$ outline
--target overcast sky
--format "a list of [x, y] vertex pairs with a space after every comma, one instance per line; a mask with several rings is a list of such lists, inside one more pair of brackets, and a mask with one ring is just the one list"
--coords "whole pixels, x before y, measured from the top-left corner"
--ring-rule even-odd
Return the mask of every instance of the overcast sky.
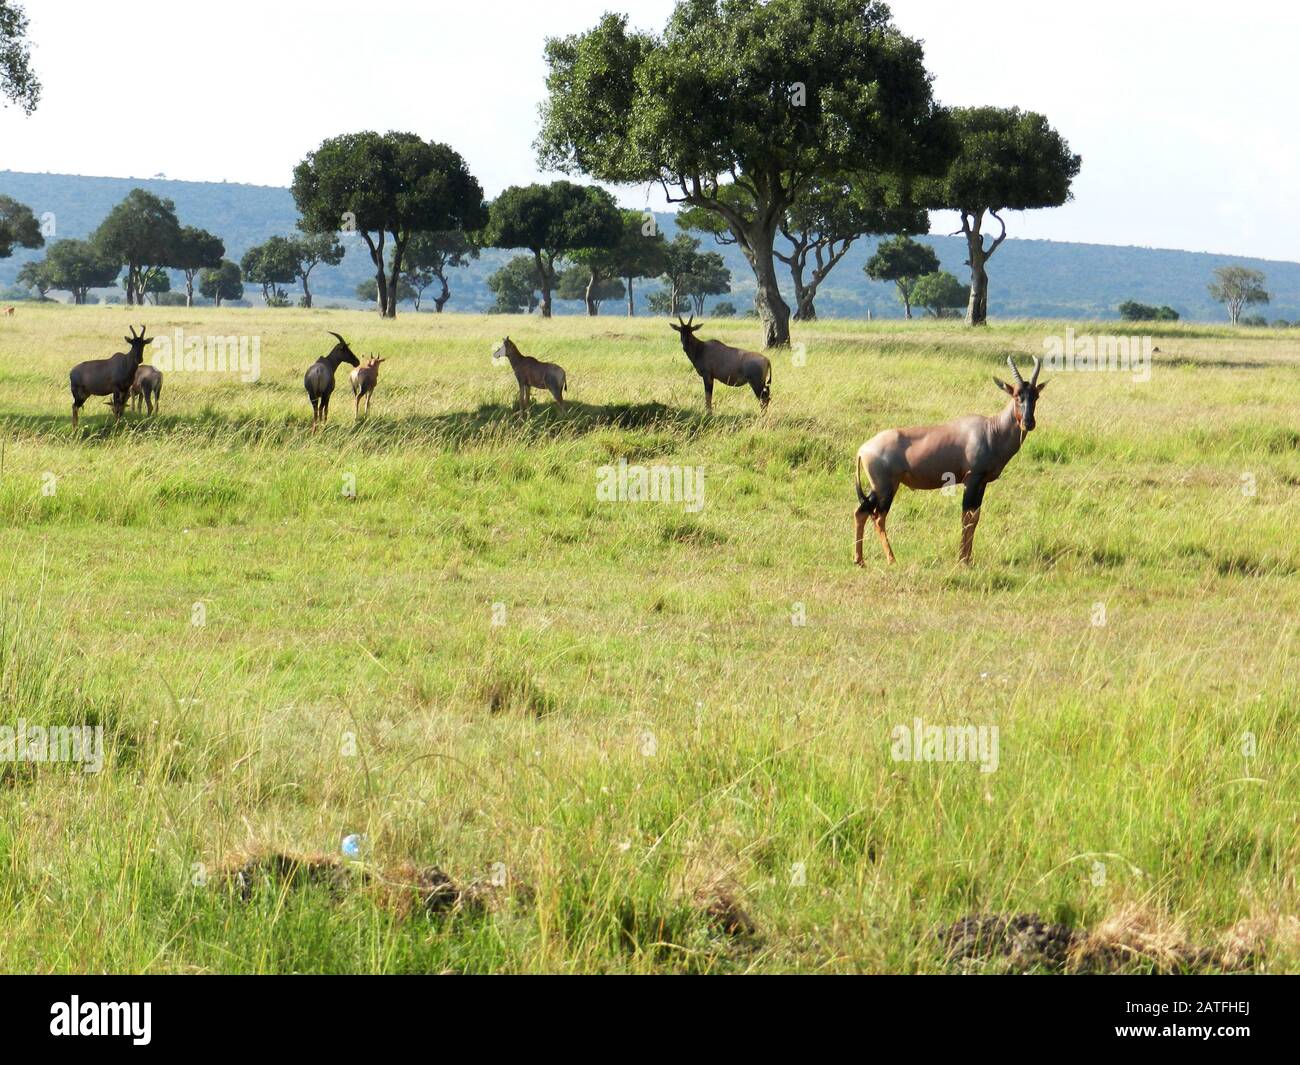
[[[532, 146], [544, 84], [543, 39], [589, 28], [606, 9], [627, 11], [637, 27], [661, 29], [673, 0], [475, 0], [471, 2], [226, 0], [214, 5], [138, 0], [123, 5], [92, 0], [25, 0], [44, 98], [30, 119], [11, 107], [0, 111], [0, 169], [288, 184], [294, 164], [329, 135], [366, 128], [407, 130], [451, 144], [464, 155], [488, 194], [538, 178]], [[1085, 160], [1071, 205], [1010, 217], [1012, 236], [1201, 250], [1292, 260], [1300, 259], [1300, 153], [1294, 133], [1300, 8], [1268, 0], [1236, 0], [1227, 8], [1191, 0], [1095, 0], [1069, 8], [1040, 0], [900, 0], [892, 5], [900, 29], [923, 40], [939, 99], [948, 104], [1016, 105], [1044, 112]], [[646, 204], [645, 188], [615, 190], [628, 207]], [[952, 220], [939, 216], [933, 231], [949, 231]]]

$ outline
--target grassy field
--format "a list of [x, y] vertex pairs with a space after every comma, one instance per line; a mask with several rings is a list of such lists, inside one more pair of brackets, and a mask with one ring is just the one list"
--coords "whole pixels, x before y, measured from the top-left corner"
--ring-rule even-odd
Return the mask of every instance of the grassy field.
[[[956, 324], [828, 321], [798, 330], [799, 356], [774, 359], [773, 406], [762, 418], [750, 392], [718, 388], [714, 418], [704, 418], [700, 384], [663, 320], [376, 316], [348, 312], [26, 307], [0, 323], [0, 724], [103, 725], [103, 767], [0, 762], [0, 967], [9, 972], [945, 971], [954, 968], [934, 930], [972, 914], [1036, 914], [1114, 945], [1112, 967], [1300, 970], [1300, 339], [1285, 332], [1158, 326], [1151, 382], [1116, 373], [1057, 374], [1038, 407], [1038, 429], [986, 498], [971, 569], [956, 566], [960, 499], [901, 493], [889, 525], [899, 564], [887, 570], [872, 539], [864, 571], [850, 566], [853, 453], [876, 430], [1000, 408], [990, 377], [1066, 323], [1011, 323], [971, 334]], [[128, 321], [157, 333], [259, 335], [261, 377], [170, 372], [158, 416], [114, 426], [100, 399], [72, 433], [67, 368], [120, 349]], [[370, 419], [355, 425], [345, 377], [327, 430], [313, 434], [301, 373], [332, 344], [328, 328], [386, 359]], [[703, 468], [704, 506], [602, 501], [597, 471], [620, 461]], [[928, 725], [998, 728], [998, 764], [895, 760], [894, 728]], [[514, 378], [489, 356], [507, 329], [524, 351], [566, 366], [572, 404], [513, 412]], [[712, 322], [703, 334], [750, 345], [755, 324]], [[360, 860], [339, 864], [342, 838], [362, 835]], [[428, 870], [436, 865], [456, 886], [439, 895]]]

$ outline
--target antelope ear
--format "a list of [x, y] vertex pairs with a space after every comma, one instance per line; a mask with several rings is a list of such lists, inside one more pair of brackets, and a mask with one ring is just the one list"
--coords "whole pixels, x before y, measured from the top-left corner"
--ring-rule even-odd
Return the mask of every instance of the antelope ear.
[[1048, 381], [1042, 381], [1036, 385], [1036, 391], [1039, 395], [1045, 388]]
[[1010, 395], [1014, 395], [1014, 388], [995, 376], [992, 379], [996, 386]]

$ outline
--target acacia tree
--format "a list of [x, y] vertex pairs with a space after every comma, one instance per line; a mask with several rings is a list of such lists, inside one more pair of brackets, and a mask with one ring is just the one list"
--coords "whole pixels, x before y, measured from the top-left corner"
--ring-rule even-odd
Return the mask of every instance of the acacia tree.
[[969, 298], [969, 287], [963, 284], [949, 272], [937, 271], [918, 278], [913, 288], [911, 297], [914, 304], [925, 309], [936, 318], [944, 318], [955, 317], [960, 310], [967, 306]]
[[[636, 210], [622, 210], [621, 215], [621, 229], [617, 240], [611, 247], [583, 249], [570, 253], [569, 259], [586, 270], [586, 292], [583, 296], [589, 315], [595, 315], [600, 301], [612, 298], [610, 282], [619, 281], [626, 296], [627, 316], [635, 316], [634, 282], [638, 279], [659, 276], [667, 266], [666, 243], [652, 216]], [[598, 299], [596, 292], [604, 293]]]
[[216, 307], [220, 307], [223, 300], [238, 300], [243, 298], [244, 290], [239, 266], [231, 261], [223, 259], [218, 266], [202, 270], [199, 279], [200, 294], [213, 301]]
[[930, 246], [918, 243], [904, 234], [879, 243], [875, 253], [864, 266], [864, 273], [873, 281], [893, 282], [896, 286], [899, 300], [904, 306], [906, 319], [912, 319], [912, 307], [913, 289], [921, 277], [937, 272], [940, 266], [938, 256]]
[[[1025, 210], [1060, 206], [1071, 198], [1071, 185], [1081, 168], [1081, 156], [1072, 153], [1066, 140], [1050, 126], [1043, 115], [1014, 108], [957, 108], [950, 112], [961, 147], [942, 178], [922, 185], [921, 198], [928, 208], [957, 210], [961, 219], [961, 231], [967, 242], [971, 284], [966, 320], [968, 325], [981, 326], [987, 322], [987, 262], [1006, 239], [1007, 231], [1001, 213], [1007, 210]], [[1000, 233], [986, 245], [982, 230], [987, 215], [999, 223]]]
[[102, 258], [113, 260], [120, 267], [126, 267], [125, 286], [128, 305], [144, 303], [144, 295], [154, 283], [154, 278], [175, 262], [182, 231], [176, 215], [173, 201], [160, 198], [140, 188], [135, 188], [114, 208], [90, 237]]
[[34, 249], [44, 246], [44, 237], [37, 219], [29, 207], [7, 196], [0, 195], [0, 258], [7, 258], [11, 256], [15, 247]]
[[583, 301], [589, 317], [598, 315], [601, 302], [622, 298], [626, 295], [623, 282], [616, 277], [605, 275], [593, 284], [591, 268], [575, 263], [562, 270], [558, 275], [555, 296], [562, 300]]
[[289, 250], [295, 262], [295, 277], [301, 282], [303, 293], [301, 304], [304, 308], [312, 308], [312, 294], [309, 287], [309, 277], [314, 268], [322, 263], [329, 266], [335, 266], [342, 262], [345, 255], [345, 249], [334, 233], [304, 233], [301, 237], [288, 238]]
[[1214, 281], [1208, 285], [1209, 294], [1215, 301], [1225, 304], [1229, 314], [1231, 324], [1235, 326], [1240, 322], [1241, 314], [1245, 307], [1266, 304], [1270, 301], [1270, 296], [1265, 287], [1266, 277], [1261, 271], [1239, 266], [1218, 267], [1214, 272]]
[[282, 307], [288, 305], [288, 298], [282, 286], [298, 280], [300, 267], [297, 247], [292, 239], [274, 235], [263, 244], [250, 248], [241, 259], [240, 267], [243, 278], [262, 287], [263, 299], [268, 307]]
[[194, 282], [201, 270], [219, 267], [225, 254], [225, 243], [212, 233], [197, 227], [187, 226], [181, 228], [174, 254], [170, 265], [181, 272], [185, 279], [187, 308], [193, 306]]
[[953, 150], [941, 110], [934, 102], [920, 44], [895, 29], [886, 5], [875, 0], [687, 0], [677, 5], [662, 35], [628, 31], [626, 16], [608, 14], [588, 33], [547, 40], [548, 93], [537, 147], [542, 165], [617, 183], [659, 182], [669, 200], [718, 214], [756, 275], [756, 309], [767, 346], [788, 344], [790, 311], [778, 287], [773, 250], [780, 222], [818, 180], [854, 170], [905, 175], [940, 173]]
[[39, 300], [43, 301], [50, 290], [55, 287], [48, 263], [44, 260], [28, 260], [19, 270], [16, 276], [16, 283], [23, 288], [36, 291]]
[[686, 276], [682, 289], [682, 293], [690, 303], [696, 315], [703, 315], [705, 301], [708, 296], [729, 294], [731, 290], [732, 276], [721, 255], [715, 252], [705, 252], [698, 255], [694, 265]]
[[585, 249], [612, 247], [619, 240], [622, 224], [621, 215], [611, 195], [605, 189], [563, 181], [549, 183], [507, 187], [491, 205], [488, 224], [482, 239], [487, 246], [506, 249], [527, 249], [533, 255], [541, 298], [542, 318], [551, 318], [551, 293], [556, 281], [555, 262], [570, 253]]
[[121, 267], [113, 260], [104, 258], [92, 242], [78, 239], [62, 239], [51, 245], [43, 263], [51, 287], [72, 292], [75, 305], [85, 305], [89, 289], [108, 287], [114, 285]]
[[487, 219], [482, 190], [461, 155], [448, 146], [407, 133], [379, 133], [367, 131], [328, 139], [295, 168], [292, 191], [303, 220], [301, 228], [310, 233], [358, 232], [365, 242], [376, 272], [377, 303], [380, 315], [395, 318], [407, 247], [416, 232], [480, 229]]
[[28, 116], [36, 109], [42, 86], [30, 66], [30, 47], [26, 37], [28, 21], [22, 6], [9, 0], [0, 0], [0, 97], [18, 105]]
[[447, 274], [452, 270], [462, 268], [480, 257], [480, 249], [474, 238], [461, 229], [448, 231], [415, 233], [408, 246], [406, 257], [406, 278], [416, 292], [415, 307], [418, 312], [422, 292], [436, 281], [441, 288], [433, 297], [435, 313], [441, 313], [451, 296]]
[[489, 309], [489, 313], [532, 313], [538, 305], [538, 278], [535, 261], [532, 256], [520, 255], [514, 257], [487, 278], [485, 283], [495, 296], [495, 304]]

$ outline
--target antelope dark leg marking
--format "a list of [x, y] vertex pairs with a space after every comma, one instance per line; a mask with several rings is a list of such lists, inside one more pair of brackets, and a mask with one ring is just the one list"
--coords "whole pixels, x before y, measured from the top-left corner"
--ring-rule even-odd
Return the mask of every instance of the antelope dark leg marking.
[[972, 554], [974, 538], [980, 515], [985, 486], [985, 482], [972, 477], [968, 481], [963, 495], [962, 512], [962, 534], [959, 552], [959, 563], [970, 564]]
[[712, 415], [713, 409], [712, 405], [713, 387], [713, 379], [710, 377], [705, 377], [704, 382], [706, 405], [706, 412]]

